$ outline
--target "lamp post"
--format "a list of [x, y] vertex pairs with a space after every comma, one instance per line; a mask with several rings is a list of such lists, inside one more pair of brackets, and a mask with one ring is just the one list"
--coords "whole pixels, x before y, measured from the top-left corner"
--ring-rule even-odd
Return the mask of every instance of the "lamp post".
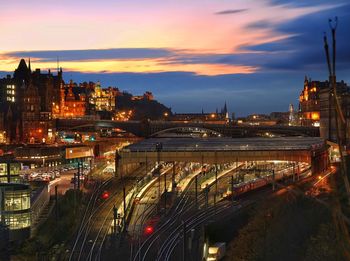
[[160, 173], [161, 175], [160, 170], [160, 153], [162, 149], [162, 143], [160, 142], [158, 143], [156, 143], [157, 159], [157, 172], [156, 172], [158, 176], [158, 195], [159, 199], [161, 195], [161, 184]]

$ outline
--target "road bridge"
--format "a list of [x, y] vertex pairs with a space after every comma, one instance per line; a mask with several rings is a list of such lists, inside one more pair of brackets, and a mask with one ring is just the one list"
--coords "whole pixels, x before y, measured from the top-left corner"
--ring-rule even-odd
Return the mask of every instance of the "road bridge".
[[258, 136], [265, 133], [269, 133], [278, 135], [293, 136], [304, 136], [319, 137], [319, 128], [315, 127], [293, 126], [278, 125], [268, 126], [244, 126], [228, 124], [199, 123], [191, 122], [154, 121], [116, 121], [106, 120], [84, 119], [56, 119], [56, 129], [59, 131], [83, 131], [87, 129], [92, 129], [96, 130], [112, 128], [118, 128], [139, 137], [147, 137], [156, 136], [169, 130], [171, 131], [178, 130], [183, 131], [186, 129], [190, 131], [201, 129], [213, 132], [225, 137], [249, 137]]

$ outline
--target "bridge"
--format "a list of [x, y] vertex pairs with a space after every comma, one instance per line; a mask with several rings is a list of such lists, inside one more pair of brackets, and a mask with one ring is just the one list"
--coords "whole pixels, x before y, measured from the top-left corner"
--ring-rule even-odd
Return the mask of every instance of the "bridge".
[[141, 164], [155, 163], [159, 161], [170, 162], [193, 162], [213, 164], [220, 164], [232, 162], [257, 161], [281, 161], [302, 162], [310, 164], [313, 174], [319, 173], [328, 168], [328, 162], [327, 145], [323, 139], [314, 137], [285, 137], [281, 138], [205, 138], [156, 138], [146, 139], [140, 142], [127, 146], [117, 153], [116, 167], [117, 175], [127, 173], [129, 168]]
[[266, 133], [289, 136], [302, 136], [319, 137], [319, 128], [315, 127], [291, 126], [278, 125], [268, 126], [241, 126], [229, 124], [198, 123], [192, 122], [153, 121], [117, 121], [105, 120], [83, 119], [56, 119], [56, 129], [59, 131], [83, 131], [89, 129], [95, 130], [117, 128], [125, 131], [139, 137], [154, 137], [169, 130], [174, 131], [183, 131], [186, 129], [190, 131], [197, 130], [205, 130], [224, 137], [251, 137], [260, 135]]

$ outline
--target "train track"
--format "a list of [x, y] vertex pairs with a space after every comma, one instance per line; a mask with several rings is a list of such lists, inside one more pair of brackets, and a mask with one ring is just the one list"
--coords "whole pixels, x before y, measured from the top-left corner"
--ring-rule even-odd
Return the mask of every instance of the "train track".
[[[115, 178], [109, 180], [103, 183], [94, 190], [86, 208], [78, 230], [72, 244], [71, 252], [68, 259], [69, 261], [84, 260], [99, 260], [101, 257], [101, 252], [113, 218], [113, 213], [112, 213], [114, 205], [120, 205], [123, 199], [123, 185], [127, 191], [132, 188], [136, 177], [144, 172], [144, 167], [140, 167], [129, 176], [124, 178], [123, 181]], [[111, 191], [109, 197], [104, 200], [100, 200], [101, 193], [105, 190]]]

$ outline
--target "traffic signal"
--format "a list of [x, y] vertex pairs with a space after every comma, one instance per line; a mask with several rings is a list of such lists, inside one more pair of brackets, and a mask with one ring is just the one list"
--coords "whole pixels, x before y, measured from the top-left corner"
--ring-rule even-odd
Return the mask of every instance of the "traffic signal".
[[104, 191], [101, 196], [103, 200], [104, 199], [105, 200], [109, 198], [110, 195], [109, 195], [108, 191]]
[[151, 226], [146, 226], [145, 229], [145, 234], [148, 235], [152, 234], [154, 232], [154, 228]]

